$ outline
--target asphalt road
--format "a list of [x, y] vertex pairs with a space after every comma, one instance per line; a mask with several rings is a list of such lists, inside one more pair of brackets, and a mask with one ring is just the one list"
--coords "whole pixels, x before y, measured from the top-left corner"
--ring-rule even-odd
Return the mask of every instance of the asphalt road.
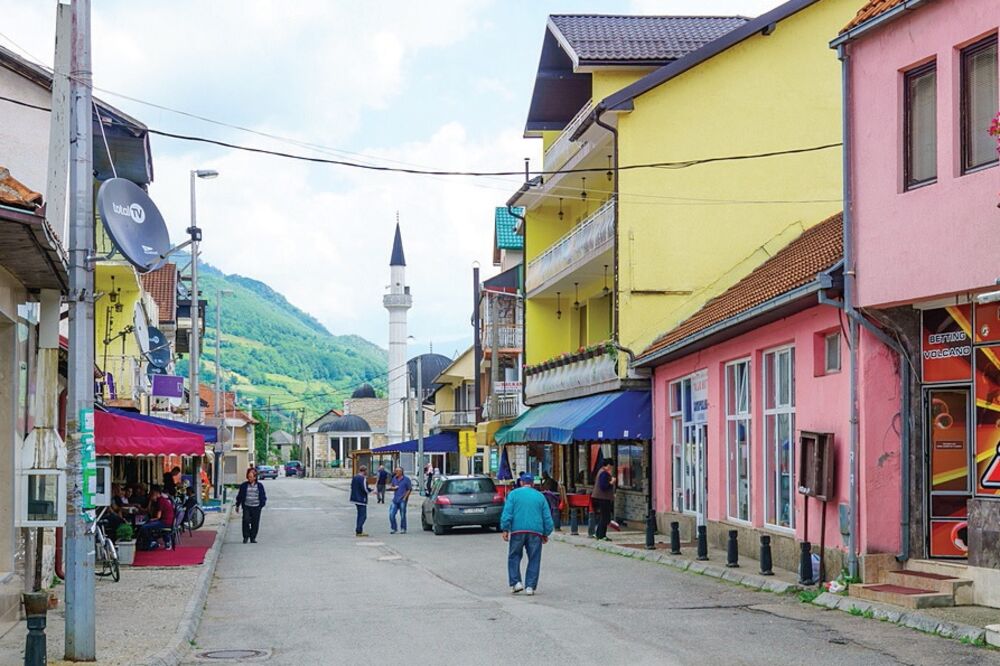
[[242, 544], [238, 520], [234, 516], [189, 663], [206, 664], [199, 654], [211, 650], [261, 650], [262, 657], [238, 663], [303, 664], [391, 663], [468, 664], [748, 664], [925, 665], [1000, 664], [1000, 653], [835, 611], [822, 611], [792, 598], [749, 590], [701, 576], [561, 543], [551, 543], [544, 548], [541, 578], [537, 596], [511, 595], [505, 581], [505, 545], [497, 532], [458, 530], [438, 537], [419, 528], [418, 497], [411, 504], [409, 534], [389, 535], [386, 505], [369, 505], [368, 540], [353, 537], [354, 509], [343, 490], [313, 479], [283, 479], [265, 482], [269, 499], [257, 544]]

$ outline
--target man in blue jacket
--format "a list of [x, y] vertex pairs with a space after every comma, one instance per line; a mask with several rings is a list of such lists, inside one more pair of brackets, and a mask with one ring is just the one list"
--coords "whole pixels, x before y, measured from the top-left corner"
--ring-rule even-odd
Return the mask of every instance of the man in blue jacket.
[[352, 478], [351, 487], [350, 502], [355, 504], [357, 509], [356, 534], [357, 537], [364, 537], [369, 536], [362, 530], [367, 516], [367, 509], [368, 497], [370, 490], [367, 484], [367, 467], [363, 465], [359, 467], [359, 473]]
[[[554, 529], [549, 505], [543, 494], [533, 488], [534, 478], [526, 473], [520, 480], [521, 486], [507, 495], [501, 519], [501, 526], [504, 540], [509, 543], [508, 560], [508, 578], [511, 592], [515, 594], [524, 590], [528, 596], [535, 594], [539, 578], [542, 546], [548, 541], [548, 537]], [[528, 558], [524, 584], [522, 584], [520, 568], [522, 557], [525, 550]]]

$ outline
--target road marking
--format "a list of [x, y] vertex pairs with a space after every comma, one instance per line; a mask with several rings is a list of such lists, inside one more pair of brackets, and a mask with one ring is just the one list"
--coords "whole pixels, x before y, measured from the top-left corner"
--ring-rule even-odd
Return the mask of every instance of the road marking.
[[371, 547], [384, 546], [384, 542], [372, 541], [359, 541], [354, 544], [357, 546], [367, 547]]
[[378, 557], [378, 561], [388, 561], [401, 560], [403, 556], [399, 555], [387, 555]]

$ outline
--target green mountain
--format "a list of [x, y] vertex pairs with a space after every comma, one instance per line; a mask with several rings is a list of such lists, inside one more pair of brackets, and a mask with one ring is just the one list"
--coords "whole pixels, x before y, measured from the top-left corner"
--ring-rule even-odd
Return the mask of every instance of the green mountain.
[[[356, 335], [334, 336], [312, 316], [289, 303], [285, 297], [264, 283], [241, 275], [226, 275], [209, 264], [200, 264], [199, 288], [208, 305], [201, 361], [201, 381], [215, 385], [215, 309], [217, 294], [222, 290], [232, 291], [221, 299], [221, 377], [226, 390], [235, 390], [242, 404], [249, 399], [257, 408], [266, 407], [270, 396], [275, 428], [290, 424], [291, 418], [304, 408], [306, 423], [330, 409], [340, 407], [344, 398], [362, 383], [369, 382], [379, 390], [384, 389], [387, 366], [387, 351]], [[187, 374], [186, 357], [178, 363], [178, 372]]]

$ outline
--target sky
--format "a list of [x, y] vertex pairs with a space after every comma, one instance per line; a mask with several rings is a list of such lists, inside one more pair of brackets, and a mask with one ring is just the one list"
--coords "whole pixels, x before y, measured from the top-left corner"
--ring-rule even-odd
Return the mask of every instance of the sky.
[[[448, 1], [240, 0], [92, 0], [93, 64], [96, 94], [152, 128], [312, 156], [452, 170], [520, 170], [525, 156], [540, 164], [540, 142], [521, 138], [548, 13], [759, 15], [779, 4], [778, 0], [621, 0], [617, 1], [485, 0]], [[217, 169], [221, 177], [197, 183], [198, 221], [203, 230], [202, 258], [220, 269], [265, 281], [336, 334], [357, 334], [386, 347], [389, 319], [380, 302], [386, 289], [393, 231], [398, 212], [414, 305], [408, 316], [412, 355], [432, 348], [451, 357], [471, 343], [472, 268], [478, 261], [484, 279], [499, 270], [492, 266], [493, 212], [521, 185], [521, 178], [468, 179], [385, 174], [281, 159], [153, 136], [154, 181], [149, 192], [166, 219], [174, 243], [183, 241], [189, 221], [189, 170]], [[0, 44], [48, 66], [52, 61], [56, 0], [0, 0]]]

